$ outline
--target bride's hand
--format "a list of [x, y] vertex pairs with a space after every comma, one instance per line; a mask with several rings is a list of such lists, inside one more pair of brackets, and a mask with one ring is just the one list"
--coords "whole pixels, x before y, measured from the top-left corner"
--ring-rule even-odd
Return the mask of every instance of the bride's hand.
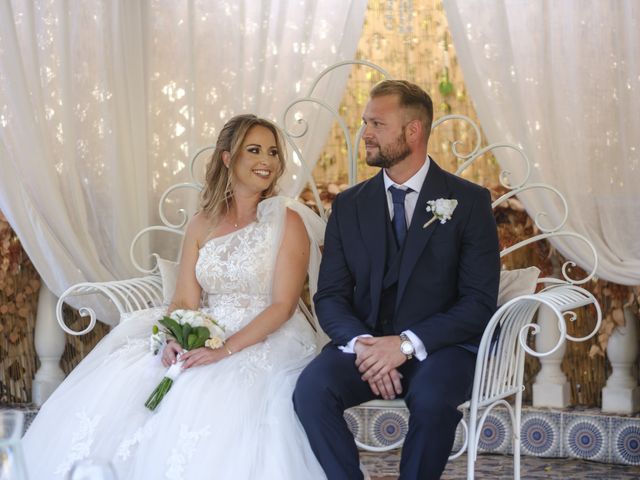
[[163, 351], [162, 356], [162, 362], [163, 366], [168, 367], [176, 362], [177, 355], [183, 352], [182, 348], [177, 342], [173, 340], [169, 340]]
[[181, 356], [180, 360], [184, 362], [181, 368], [186, 369], [197, 366], [205, 365], [217, 362], [227, 356], [229, 355], [223, 348], [213, 349], [203, 347], [188, 351], [187, 351]]

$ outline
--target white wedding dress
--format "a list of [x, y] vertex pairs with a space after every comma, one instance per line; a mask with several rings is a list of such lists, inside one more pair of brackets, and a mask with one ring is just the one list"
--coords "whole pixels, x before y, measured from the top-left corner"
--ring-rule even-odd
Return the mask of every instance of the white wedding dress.
[[[326, 478], [310, 448], [292, 406], [292, 392], [299, 373], [316, 353], [316, 336], [300, 311], [264, 341], [234, 354], [217, 363], [190, 369], [180, 375], [155, 412], [149, 411], [143, 404], [165, 373], [159, 355], [155, 356], [149, 350], [149, 336], [153, 325], [165, 313], [162, 307], [132, 313], [110, 332], [76, 368], [43, 406], [23, 440], [30, 480], [64, 479], [74, 462], [86, 458], [109, 460], [113, 464], [120, 480], [190, 479], [267, 480], [278, 479], [305, 480]], [[287, 205], [300, 213], [313, 241], [321, 234], [322, 222], [311, 211], [290, 199], [275, 197], [259, 203], [257, 221], [240, 230], [209, 241], [201, 248], [195, 274], [203, 289], [203, 308], [225, 326], [228, 335], [238, 331], [269, 305], [273, 271], [280, 242]], [[318, 253], [315, 244], [312, 263], [317, 263]]]

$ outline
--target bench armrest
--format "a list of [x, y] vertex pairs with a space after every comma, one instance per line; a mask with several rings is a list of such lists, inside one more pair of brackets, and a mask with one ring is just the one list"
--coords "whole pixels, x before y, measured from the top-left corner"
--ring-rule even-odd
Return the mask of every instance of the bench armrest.
[[[83, 306], [78, 309], [81, 316], [90, 316], [89, 324], [85, 329], [78, 331], [69, 328], [65, 323], [62, 311], [65, 302], [73, 298], [73, 303], [77, 304], [83, 301], [73, 297], [96, 295], [107, 298], [116, 309], [119, 315], [162, 305], [163, 301], [162, 283], [160, 275], [150, 275], [121, 281], [99, 282], [87, 282], [76, 284], [67, 289], [59, 298], [56, 308], [56, 317], [61, 328], [67, 333], [75, 336], [84, 335], [93, 329], [97, 320], [95, 309], [89, 306]], [[93, 303], [87, 298], [87, 304]]]

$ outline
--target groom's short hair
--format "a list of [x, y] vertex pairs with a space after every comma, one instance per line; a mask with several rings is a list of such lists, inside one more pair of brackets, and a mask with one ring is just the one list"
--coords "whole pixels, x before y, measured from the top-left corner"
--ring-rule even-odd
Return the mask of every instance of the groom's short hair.
[[426, 138], [430, 137], [429, 136], [433, 119], [433, 104], [431, 98], [422, 88], [415, 84], [405, 80], [383, 80], [375, 85], [369, 94], [371, 99], [382, 96], [395, 95], [398, 97], [400, 106], [408, 110], [413, 113], [412, 117], [421, 121], [425, 131]]

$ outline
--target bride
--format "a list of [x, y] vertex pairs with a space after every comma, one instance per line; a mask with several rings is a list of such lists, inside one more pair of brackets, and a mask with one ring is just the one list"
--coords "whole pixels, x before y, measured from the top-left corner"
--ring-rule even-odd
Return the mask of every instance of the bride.
[[183, 371], [154, 413], [144, 407], [145, 401], [182, 349], [170, 340], [159, 357], [149, 351], [149, 336], [153, 327], [166, 311], [159, 307], [129, 314], [84, 359], [43, 406], [23, 440], [31, 480], [64, 479], [75, 462], [88, 458], [110, 461], [121, 480], [172, 479], [325, 479], [324, 473], [315, 458], [293, 410], [291, 396], [298, 374], [316, 353], [316, 335], [297, 306], [310, 262], [316, 268], [323, 225], [317, 216], [297, 202], [275, 195], [276, 183], [284, 169], [283, 145], [276, 126], [252, 115], [238, 115], [222, 128], [207, 173], [200, 211], [189, 221], [184, 240], [175, 295], [169, 308], [203, 309], [224, 326], [227, 339], [222, 348], [199, 348], [182, 354]]

